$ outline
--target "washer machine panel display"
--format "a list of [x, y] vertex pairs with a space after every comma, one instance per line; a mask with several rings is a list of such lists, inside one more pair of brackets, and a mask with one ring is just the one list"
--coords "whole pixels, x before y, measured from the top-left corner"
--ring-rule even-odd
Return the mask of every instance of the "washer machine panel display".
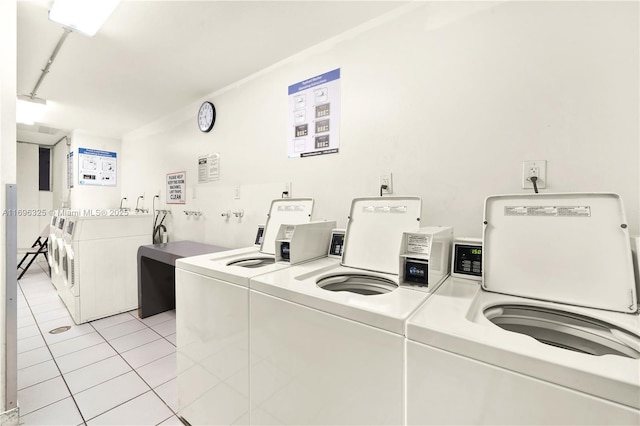
[[470, 245], [456, 244], [455, 247], [454, 259], [455, 259], [453, 272], [456, 273], [481, 277], [482, 275], [482, 247], [478, 245]]

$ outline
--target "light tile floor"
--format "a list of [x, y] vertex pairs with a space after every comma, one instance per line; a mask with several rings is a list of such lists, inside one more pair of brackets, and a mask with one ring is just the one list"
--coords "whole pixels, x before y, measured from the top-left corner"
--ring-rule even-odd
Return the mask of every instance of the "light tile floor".
[[[20, 424], [28, 425], [182, 425], [176, 415], [177, 403], [175, 329], [175, 310], [140, 320], [135, 310], [76, 326], [50, 280], [46, 263], [42, 262], [33, 265], [19, 282], [18, 295], [18, 401], [20, 409]], [[62, 326], [71, 326], [71, 330], [58, 334], [49, 334], [50, 330]]]

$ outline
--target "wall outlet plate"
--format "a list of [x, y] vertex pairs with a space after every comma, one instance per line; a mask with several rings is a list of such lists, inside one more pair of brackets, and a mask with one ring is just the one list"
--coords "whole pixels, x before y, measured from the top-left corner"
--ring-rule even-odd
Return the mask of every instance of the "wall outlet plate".
[[537, 185], [538, 189], [542, 189], [546, 188], [547, 179], [546, 172], [546, 160], [531, 160], [523, 162], [522, 171], [522, 189], [533, 189], [533, 184], [530, 180], [531, 176], [537, 176]]
[[379, 183], [380, 187], [386, 185], [386, 188], [382, 188], [381, 193], [384, 194], [393, 194], [393, 190], [392, 173], [386, 173], [388, 174], [384, 174], [380, 175]]
[[283, 189], [282, 198], [292, 198], [292, 182], [285, 182], [283, 186]]

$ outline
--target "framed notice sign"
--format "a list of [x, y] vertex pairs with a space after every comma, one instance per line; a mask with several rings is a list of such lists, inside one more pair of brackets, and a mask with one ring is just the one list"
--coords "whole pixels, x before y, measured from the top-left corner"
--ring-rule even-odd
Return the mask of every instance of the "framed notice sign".
[[[80, 185], [116, 186], [117, 160], [117, 153], [113, 152], [84, 148], [78, 148], [78, 177]], [[73, 161], [72, 157], [69, 158]]]
[[183, 172], [176, 172], [167, 174], [167, 197], [166, 204], [185, 204], [186, 196], [186, 172], [182, 171]]
[[288, 117], [288, 158], [298, 158], [337, 153], [339, 152], [340, 98], [340, 68], [328, 72], [299, 82], [288, 87], [289, 104]]

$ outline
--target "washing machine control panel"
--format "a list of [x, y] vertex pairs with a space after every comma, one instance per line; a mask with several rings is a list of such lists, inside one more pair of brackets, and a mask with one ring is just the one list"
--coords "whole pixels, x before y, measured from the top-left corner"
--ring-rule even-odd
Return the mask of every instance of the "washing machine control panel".
[[483, 250], [481, 241], [469, 241], [463, 240], [461, 241], [455, 241], [453, 247], [453, 254], [452, 275], [472, 279], [482, 277], [482, 256]]
[[331, 235], [331, 239], [330, 244], [328, 255], [330, 257], [341, 258], [343, 253], [344, 248], [345, 230], [333, 230]]
[[66, 232], [71, 236], [73, 236], [74, 224], [74, 222], [73, 221], [69, 221], [68, 223]]
[[65, 220], [64, 218], [60, 218], [59, 222], [58, 223], [58, 229], [63, 230], [64, 228]]

